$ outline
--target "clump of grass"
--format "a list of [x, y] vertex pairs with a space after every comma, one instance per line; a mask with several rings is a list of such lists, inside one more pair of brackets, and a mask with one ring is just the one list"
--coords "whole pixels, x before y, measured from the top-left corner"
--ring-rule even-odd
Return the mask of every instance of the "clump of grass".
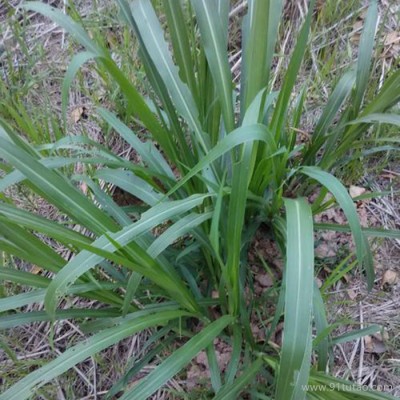
[[[0, 154], [11, 171], [0, 183], [0, 190], [22, 181], [69, 217], [66, 226], [15, 207], [5, 196], [0, 204], [1, 249], [50, 271], [51, 278], [5, 267], [0, 268], [0, 278], [32, 287], [32, 291], [0, 300], [0, 327], [6, 329], [34, 321], [52, 321], [69, 318], [90, 320], [83, 325], [92, 335], [24, 378], [0, 395], [0, 399], [22, 399], [85, 359], [127, 337], [151, 327], [161, 327], [162, 337], [175, 339], [188, 338], [134, 387], [128, 387], [128, 380], [152, 359], [146, 357], [109, 392], [109, 397], [124, 389], [123, 399], [146, 399], [187, 366], [201, 350], [206, 350], [215, 399], [229, 399], [249, 393], [256, 399], [274, 395], [276, 399], [332, 398], [331, 388], [340, 399], [369, 398], [382, 399], [391, 397], [374, 391], [362, 392], [350, 382], [338, 380], [327, 374], [330, 349], [340, 338], [331, 338], [332, 329], [325, 315], [323, 297], [314, 282], [314, 229], [334, 229], [351, 231], [355, 242], [357, 261], [365, 273], [369, 288], [374, 285], [374, 271], [367, 236], [384, 235], [380, 229], [362, 230], [352, 198], [334, 174], [349, 165], [365, 147], [364, 134], [376, 124], [399, 124], [399, 116], [389, 112], [400, 99], [400, 72], [393, 72], [371, 100], [364, 100], [370, 74], [377, 19], [377, 2], [371, 2], [360, 43], [358, 60], [337, 81], [309, 138], [299, 141], [300, 123], [308, 90], [294, 93], [295, 85], [307, 47], [315, 2], [311, 1], [285, 71], [272, 69], [284, 1], [250, 0], [248, 14], [243, 18], [240, 86], [234, 88], [228, 57], [229, 1], [163, 1], [162, 6], [170, 39], [167, 43], [161, 23], [150, 1], [136, 0], [131, 4], [118, 0], [121, 16], [140, 44], [139, 54], [150, 90], [143, 95], [116, 63], [104, 41], [91, 39], [79, 22], [42, 3], [28, 3], [26, 7], [51, 18], [65, 29], [85, 48], [72, 59], [63, 84], [63, 107], [66, 111], [69, 87], [82, 64], [95, 59], [99, 71], [117, 84], [124, 96], [123, 121], [103, 107], [97, 113], [139, 155], [141, 163], [130, 162], [89, 139], [78, 136], [58, 141], [57, 149], [73, 149], [71, 157], [47, 156], [20, 138], [6, 122], [0, 124]], [[284, 317], [282, 348], [257, 344], [250, 328], [252, 310], [245, 292], [252, 286], [247, 257], [249, 245], [261, 223], [266, 224], [286, 260], [275, 312], [266, 332], [269, 336]], [[313, 215], [336, 203], [344, 210], [349, 226], [314, 225]], [[102, 309], [58, 309], [59, 300], [67, 296], [90, 298], [104, 305]], [[108, 182], [132, 194], [138, 200], [129, 209], [118, 205], [99, 183]], [[219, 369], [213, 342], [221, 336], [232, 346], [232, 358], [225, 372]], [[34, 231], [60, 242], [76, 255], [68, 262], [47, 245], [36, 238]], [[77, 162], [91, 166], [89, 175], [67, 177], [59, 169]], [[25, 305], [44, 301], [46, 312], [24, 312]], [[319, 186], [324, 189], [311, 207], [305, 197]], [[376, 325], [347, 335], [351, 339], [376, 330]], [[144, 128], [149, 140], [141, 140], [136, 132]], [[86, 229], [85, 235], [69, 227], [77, 225]], [[327, 191], [335, 198], [324, 203]]]

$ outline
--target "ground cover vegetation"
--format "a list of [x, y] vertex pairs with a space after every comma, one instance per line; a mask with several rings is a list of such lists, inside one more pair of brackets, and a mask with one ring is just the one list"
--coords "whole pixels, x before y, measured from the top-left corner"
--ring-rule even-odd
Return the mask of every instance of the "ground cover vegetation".
[[[340, 178], [368, 155], [394, 148], [396, 141], [385, 126], [400, 125], [400, 117], [394, 110], [400, 99], [400, 71], [388, 71], [382, 85], [373, 85], [374, 94], [369, 96], [378, 19], [377, 2], [370, 1], [359, 42], [357, 60], [330, 84], [330, 93], [309, 135], [301, 127], [308, 87], [319, 84], [306, 80], [298, 86], [314, 20], [315, 0], [309, 3], [291, 53], [279, 56], [288, 60], [283, 68], [274, 68], [284, 1], [252, 0], [241, 22], [241, 76], [232, 75], [228, 57], [230, 1], [162, 1], [159, 5], [146, 0], [118, 1], [121, 29], [125, 29], [125, 40], [137, 43], [139, 60], [126, 67], [112, 57], [109, 41], [87, 32], [78, 13], [71, 8], [70, 16], [41, 2], [27, 2], [24, 9], [41, 14], [60, 25], [81, 47], [70, 63], [62, 85], [62, 116], [41, 132], [41, 119], [34, 124], [24, 112], [23, 102], [1, 105], [10, 117], [0, 119], [1, 194], [0, 211], [0, 250], [50, 272], [45, 277], [20, 268], [0, 267], [0, 279], [32, 289], [0, 298], [0, 329], [9, 329], [40, 321], [75, 320], [88, 337], [3, 390], [0, 399], [20, 399], [44, 395], [49, 383], [80, 363], [124, 339], [151, 328], [147, 353], [131, 364], [105, 398], [147, 399], [184, 370], [204, 349], [211, 378], [198, 393], [198, 398], [311, 399], [384, 399], [393, 397], [375, 390], [362, 390], [351, 382], [331, 376], [333, 345], [381, 330], [376, 324], [353, 330], [343, 338], [332, 334], [337, 325], [328, 322], [325, 311], [326, 289], [354, 267], [372, 289], [375, 281], [374, 262], [368, 239], [375, 237], [400, 237], [398, 231], [361, 227], [355, 204], [362, 196], [352, 198]], [[89, 64], [112, 90], [112, 106], [96, 108], [104, 129], [124, 139], [134, 154], [134, 161], [113, 153], [109, 148], [83, 135], [65, 136], [69, 88], [81, 69]], [[315, 231], [334, 230], [351, 232], [355, 251], [333, 270], [322, 288], [315, 283], [314, 252]], [[263, 306], [254, 291], [254, 275], [248, 263], [253, 241], [259, 230], [272, 239], [285, 263], [281, 271], [263, 263], [274, 283], [264, 298], [265, 304], [273, 302], [274, 307], [259, 311]], [[63, 216], [58, 223], [16, 206], [6, 190], [17, 184], [44, 199]], [[341, 207], [347, 221], [345, 225], [314, 222], [314, 217], [334, 206]], [[132, 195], [135, 201], [127, 206], [120, 205], [107, 189], [109, 183]], [[128, 384], [161, 352], [164, 356], [157, 366], [133, 385]], [[93, 300], [94, 308], [64, 307], [68, 298]], [[221, 343], [230, 348], [230, 361], [221, 369], [217, 352]], [[280, 346], [270, 340], [283, 320], [283, 338]], [[261, 341], [251, 328], [256, 314], [264, 334]], [[55, 249], [55, 243], [74, 256], [66, 260]], [[44, 302], [45, 311], [29, 311], [30, 304]], [[73, 167], [83, 165], [79, 174]], [[363, 197], [381, 196], [371, 192]]]

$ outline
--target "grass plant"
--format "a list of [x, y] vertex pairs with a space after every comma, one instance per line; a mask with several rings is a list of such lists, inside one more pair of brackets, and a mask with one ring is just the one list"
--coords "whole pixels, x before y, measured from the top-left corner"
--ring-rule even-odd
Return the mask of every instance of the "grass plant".
[[[116, 83], [122, 95], [123, 118], [100, 106], [96, 112], [114, 132], [126, 141], [141, 159], [140, 163], [130, 162], [101, 145], [80, 136], [58, 139], [53, 148], [69, 150], [69, 156], [49, 155], [22, 138], [16, 129], [4, 120], [0, 120], [0, 154], [6, 174], [0, 181], [0, 250], [48, 270], [48, 277], [17, 269], [0, 266], [0, 279], [27, 286], [33, 290], [0, 299], [0, 329], [9, 329], [35, 321], [79, 320], [92, 334], [1, 393], [0, 400], [28, 399], [40, 388], [79, 363], [123, 339], [149, 328], [162, 328], [166, 338], [176, 338], [176, 345], [158, 366], [131, 388], [127, 382], [140, 368], [132, 369], [110, 390], [108, 398], [123, 390], [122, 399], [146, 399], [187, 367], [199, 352], [206, 349], [211, 377], [210, 381], [214, 399], [252, 398], [301, 399], [391, 399], [389, 395], [370, 390], [363, 391], [350, 381], [340, 381], [329, 374], [329, 357], [335, 343], [370, 333], [376, 326], [354, 331], [348, 338], [333, 338], [325, 313], [323, 296], [314, 281], [314, 229], [350, 230], [354, 241], [356, 262], [371, 289], [375, 283], [373, 259], [367, 238], [373, 236], [400, 237], [400, 232], [361, 228], [353, 199], [336, 175], [364, 154], [366, 132], [381, 124], [400, 125], [400, 116], [390, 111], [400, 101], [400, 71], [392, 71], [373, 97], [365, 98], [370, 78], [378, 16], [376, 0], [372, 0], [366, 16], [356, 62], [345, 71], [334, 86], [307, 141], [301, 142], [298, 136], [308, 88], [297, 93], [296, 84], [309, 41], [315, 2], [310, 2], [285, 71], [276, 71], [273, 67], [284, 1], [250, 0], [243, 22], [240, 85], [234, 86], [227, 54], [230, 2], [225, 0], [162, 1], [161, 9], [166, 21], [163, 26], [150, 0], [118, 1], [121, 19], [140, 44], [139, 54], [147, 92], [139, 91], [112, 56], [111, 51], [102, 39], [91, 38], [78, 20], [40, 2], [27, 2], [25, 8], [42, 14], [62, 26], [84, 49], [73, 57], [65, 76], [62, 97], [64, 114], [67, 108], [69, 88], [81, 66], [94, 59], [99, 73]], [[268, 328], [271, 333], [281, 318], [284, 322], [282, 347], [261, 345], [254, 339], [250, 326], [253, 310], [247, 296], [252, 278], [248, 258], [250, 244], [261, 224], [266, 225], [286, 260], [282, 280], [278, 285], [278, 300]], [[16, 207], [4, 193], [13, 184], [24, 184], [68, 217], [63, 225]], [[314, 224], [313, 215], [336, 204], [345, 212], [348, 226]], [[112, 184], [132, 194], [138, 201], [131, 208], [120, 207], [99, 183]], [[214, 345], [216, 338], [224, 338], [232, 348], [232, 357], [225, 371], [219, 370]], [[60, 300], [70, 296], [95, 300], [104, 306], [99, 309], [59, 308]], [[67, 261], [35, 234], [58, 241], [76, 256]], [[89, 175], [68, 177], [62, 168], [79, 162], [93, 167]], [[46, 312], [26, 311], [25, 306], [44, 301]], [[312, 205], [306, 196], [320, 188], [322, 193]], [[27, 124], [21, 127], [28, 138], [33, 127]], [[80, 184], [84, 182], [90, 194], [83, 193]], [[324, 202], [329, 191], [335, 201]], [[147, 141], [137, 134], [146, 131]], [[370, 152], [379, 147], [373, 142]]]

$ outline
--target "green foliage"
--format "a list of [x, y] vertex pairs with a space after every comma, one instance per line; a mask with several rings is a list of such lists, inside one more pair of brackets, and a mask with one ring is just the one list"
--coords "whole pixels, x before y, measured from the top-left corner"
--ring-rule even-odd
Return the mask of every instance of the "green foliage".
[[[229, 0], [162, 1], [170, 42], [166, 40], [158, 15], [149, 0], [119, 1], [120, 15], [140, 44], [139, 54], [149, 90], [143, 94], [117, 64], [101, 39], [92, 39], [79, 22], [40, 2], [27, 3], [26, 9], [44, 14], [64, 28], [85, 49], [74, 57], [65, 76], [62, 98], [65, 113], [69, 89], [81, 65], [95, 59], [99, 73], [115, 83], [124, 97], [122, 120], [111, 111], [99, 107], [98, 114], [115, 134], [124, 139], [141, 158], [134, 164], [82, 136], [56, 142], [57, 150], [69, 149], [69, 158], [47, 155], [45, 146], [38, 150], [20, 138], [14, 128], [0, 121], [0, 155], [7, 173], [0, 181], [2, 194], [11, 185], [22, 182], [68, 217], [65, 226], [15, 207], [3, 194], [0, 204], [0, 250], [35, 264], [54, 274], [49, 279], [2, 266], [0, 279], [30, 286], [32, 291], [0, 299], [0, 328], [5, 329], [35, 321], [53, 321], [72, 318], [80, 320], [92, 335], [6, 390], [0, 399], [27, 399], [41, 386], [96, 353], [141, 330], [153, 327], [168, 327], [169, 334], [189, 339], [132, 389], [126, 389], [132, 376], [152, 360], [149, 356], [122, 377], [110, 393], [125, 388], [124, 399], [146, 399], [187, 366], [200, 350], [207, 351], [215, 399], [230, 399], [248, 392], [264, 398], [275, 393], [275, 399], [332, 398], [333, 394], [320, 388], [333, 382], [336, 398], [350, 398], [350, 382], [337, 382], [324, 372], [333, 342], [324, 309], [323, 298], [314, 284], [313, 228], [351, 230], [356, 246], [357, 263], [364, 268], [370, 288], [375, 278], [366, 236], [375, 235], [400, 236], [398, 232], [361, 229], [354, 203], [334, 173], [360, 155], [355, 149], [364, 145], [364, 132], [377, 123], [399, 125], [399, 117], [389, 112], [400, 99], [400, 71], [392, 73], [371, 101], [364, 100], [369, 78], [377, 16], [376, 2], [372, 0], [360, 46], [358, 62], [338, 80], [307, 143], [299, 143], [292, 121], [298, 124], [305, 104], [306, 89], [295, 100], [296, 84], [308, 43], [315, 0], [311, 2], [285, 72], [272, 69], [284, 1], [252, 0], [243, 22], [242, 63], [239, 92], [234, 88], [227, 54]], [[256, 343], [249, 326], [252, 311], [246, 289], [252, 287], [247, 256], [254, 234], [262, 222], [266, 224], [286, 259], [282, 282], [278, 282], [279, 299], [270, 332], [284, 315], [284, 338], [281, 351]], [[309, 205], [305, 196], [320, 185], [330, 191], [348, 219], [349, 226], [313, 226], [312, 210], [318, 210], [322, 204]], [[62, 310], [57, 305], [67, 295], [93, 299], [105, 306], [99, 310]], [[121, 208], [100, 185], [100, 181], [114, 185], [135, 196], [138, 207]], [[213, 340], [223, 337], [232, 348], [232, 358], [224, 374], [218, 370]], [[62, 259], [51, 247], [37, 239], [35, 233], [57, 240], [76, 255], [69, 261]], [[88, 175], [69, 178], [60, 169], [77, 162], [93, 166]], [[24, 306], [44, 301], [46, 313], [25, 311]], [[358, 398], [390, 398], [372, 391], [357, 393]], [[376, 330], [376, 326], [351, 333], [345, 341]], [[281, 84], [277, 92], [269, 85], [279, 75]], [[85, 182], [90, 195], [81, 192], [76, 182]], [[145, 127], [149, 139], [143, 140], [136, 132]], [[312, 352], [318, 353], [318, 366], [312, 366]], [[20, 128], [28, 135], [32, 128], [28, 122]], [[78, 233], [73, 226], [85, 227], [87, 235]], [[319, 340], [312, 340], [313, 325]], [[259, 385], [260, 378], [269, 380], [267, 385]]]
[[[43, 89], [43, 82], [47, 82], [52, 86], [53, 80], [49, 69], [44, 70], [39, 67], [44, 61], [46, 56], [44, 47], [39, 43], [34, 46], [34, 51], [30, 51], [28, 43], [30, 38], [26, 26], [28, 22], [25, 18], [14, 11], [9, 11], [7, 23], [0, 27], [0, 35], [2, 39], [0, 47], [0, 117], [10, 123], [15, 130], [28, 137], [33, 144], [39, 144], [60, 139], [64, 134], [60, 127], [58, 115], [51, 111], [51, 101], [46, 90]], [[11, 4], [4, 4], [5, 9], [9, 8]], [[13, 40], [9, 38], [11, 32]]]

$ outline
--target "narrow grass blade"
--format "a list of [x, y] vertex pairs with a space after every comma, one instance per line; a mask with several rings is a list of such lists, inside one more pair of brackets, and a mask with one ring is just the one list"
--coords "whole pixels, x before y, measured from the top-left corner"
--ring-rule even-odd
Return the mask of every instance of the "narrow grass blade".
[[145, 47], [153, 62], [157, 67], [158, 71], [162, 78], [179, 113], [184, 117], [191, 128], [195, 133], [203, 151], [208, 151], [208, 146], [198, 118], [198, 110], [194, 98], [186, 85], [180, 80], [178, 71], [172, 60], [167, 43], [164, 38], [163, 32], [151, 3], [145, 0], [136, 0], [131, 3], [132, 16], [135, 22], [138, 33]]
[[221, 23], [222, 27], [225, 46], [223, 47], [226, 49], [228, 45], [229, 22], [230, 1], [231, 0], [217, 0], [217, 9], [218, 13]]
[[116, 224], [94, 205], [68, 181], [55, 172], [47, 168], [28, 154], [8, 141], [0, 138], [0, 156], [9, 162], [23, 173], [37, 189], [39, 193], [49, 200], [53, 204], [68, 214], [73, 216], [76, 221], [83, 224], [96, 232], [101, 232], [116, 228]]
[[2, 203], [0, 201], [0, 220], [12, 224], [16, 224], [46, 235], [57, 240], [66, 245], [73, 245], [78, 247], [82, 244], [91, 244], [91, 239], [73, 230], [71, 230], [58, 223], [49, 220], [40, 216], [16, 207], [10, 204]]
[[360, 265], [364, 265], [369, 289], [372, 288], [374, 281], [375, 273], [373, 268], [368, 261], [369, 246], [366, 246], [366, 244], [356, 209], [352, 199], [343, 185], [332, 175], [316, 167], [302, 167], [300, 171], [327, 188], [335, 197], [338, 203], [343, 210], [348, 220], [353, 236], [356, 247], [357, 258]]
[[[369, 114], [365, 116], [361, 117], [349, 122], [348, 124], [351, 125], [366, 123], [370, 124], [375, 123], [389, 124], [393, 125], [400, 126], [400, 115], [396, 114], [391, 114], [378, 113], [374, 114]], [[392, 140], [391, 138], [388, 140]]]
[[94, 177], [98, 179], [101, 179], [114, 185], [133, 195], [134, 196], [150, 206], [154, 206], [163, 199], [164, 195], [156, 192], [153, 187], [142, 179], [138, 177], [130, 171], [111, 169], [102, 169], [97, 171]]
[[175, 223], [171, 226], [164, 232], [153, 242], [147, 250], [147, 252], [151, 257], [155, 258], [159, 256], [167, 247], [171, 245], [180, 238], [182, 238], [194, 229], [200, 225], [204, 222], [208, 220], [213, 216], [213, 212], [207, 212], [209, 213], [199, 214], [193, 213], [186, 216], [182, 218]]
[[229, 65], [223, 26], [218, 12], [217, 3], [205, 0], [192, 0], [191, 3], [196, 13], [197, 21], [200, 29], [201, 39], [207, 58], [220, 101], [226, 131], [229, 133], [234, 129], [235, 125], [234, 110], [232, 96], [232, 79]]
[[226, 315], [213, 322], [191, 339], [184, 345], [173, 353], [170, 357], [157, 367], [150, 373], [138, 384], [131, 390], [125, 393], [120, 400], [146, 400], [155, 392], [160, 388], [190, 362], [201, 350], [205, 348], [230, 324], [235, 320], [230, 316]]
[[239, 365], [242, 351], [242, 333], [241, 326], [237, 324], [233, 326], [233, 337], [232, 350], [231, 359], [229, 364], [226, 370], [225, 376], [225, 380], [227, 385], [232, 385], [235, 380]]
[[[0, 317], [0, 329], [8, 329], [37, 322], [46, 321], [51, 321], [51, 319], [45, 311], [39, 311], [35, 312], [24, 312]], [[55, 316], [55, 320], [72, 319], [97, 318], [115, 317], [120, 315], [120, 310], [114, 308], [110, 309], [75, 309], [59, 310]]]
[[[89, 321], [82, 324], [81, 327], [82, 331], [86, 334], [96, 333], [102, 330], [126, 323], [128, 321], [135, 320], [142, 317], [156, 313], [161, 312], [172, 311], [176, 311], [180, 309], [179, 305], [175, 302], [165, 302], [161, 303], [152, 304], [145, 306], [141, 309], [125, 316], [120, 316], [115, 317], [105, 318], [98, 319], [94, 321]], [[151, 335], [151, 339], [155, 338]]]
[[28, 10], [36, 12], [41, 14], [47, 17], [61, 26], [69, 33], [91, 53], [98, 55], [102, 55], [103, 53], [100, 47], [95, 44], [90, 38], [81, 25], [74, 21], [68, 16], [59, 10], [48, 5], [40, 2], [33, 1], [25, 3], [22, 7]]
[[365, 328], [351, 331], [342, 335], [335, 337], [332, 338], [332, 345], [334, 345], [351, 341], [353, 341], [362, 337], [375, 334], [381, 331], [382, 330], [382, 326], [376, 325], [372, 325]]
[[0, 313], [6, 311], [17, 309], [26, 305], [35, 303], [39, 303], [43, 301], [46, 291], [45, 289], [38, 289], [8, 297], [0, 299]]
[[73, 176], [72, 178], [74, 181], [76, 177], [79, 182], [84, 182], [88, 187], [93, 194], [96, 200], [101, 208], [106, 214], [115, 219], [116, 222], [122, 226], [127, 226], [131, 224], [132, 220], [122, 207], [118, 206], [118, 204], [113, 200], [111, 196], [101, 189], [99, 185], [91, 180], [87, 175], [82, 175], [80, 176]]
[[217, 195], [214, 201], [215, 202], [214, 207], [209, 235], [210, 243], [214, 250], [216, 254], [219, 254], [220, 244], [220, 222], [222, 209], [223, 205], [224, 191], [224, 186], [226, 178], [226, 175], [224, 175]]
[[144, 143], [138, 138], [134, 132], [117, 118], [114, 114], [103, 108], [99, 108], [98, 112], [103, 119], [128, 143], [135, 149], [145, 163], [153, 170], [174, 180], [175, 180], [174, 174], [165, 159], [151, 141], [148, 141]]
[[218, 393], [222, 385], [221, 376], [221, 371], [220, 371], [218, 363], [215, 349], [213, 344], [211, 343], [206, 349], [207, 359], [210, 373], [210, 377], [211, 383], [214, 393]]
[[41, 267], [52, 272], [57, 272], [62, 268], [66, 261], [55, 251], [44, 243], [33, 234], [30, 232], [15, 224], [11, 224], [8, 222], [0, 222], [0, 248], [7, 252]]
[[[178, 200], [174, 202], [165, 202], [158, 205], [143, 213], [140, 220], [114, 234], [109, 234], [101, 237], [92, 243], [91, 247], [113, 254], [117, 249], [110, 240], [119, 245], [122, 249], [140, 235], [150, 230], [164, 221], [177, 216], [201, 204], [208, 195], [195, 195], [184, 200]], [[49, 286], [46, 296], [45, 305], [50, 314], [54, 313], [57, 304], [57, 300], [65, 291], [67, 287], [86, 272], [102, 261], [104, 257], [87, 251], [82, 251], [73, 259], [58, 273]], [[156, 282], [161, 282], [165, 279], [165, 284], [175, 293], [185, 297], [188, 293], [183, 286], [179, 284], [180, 280], [177, 274], [175, 276], [176, 282], [172, 288], [171, 278], [160, 266], [158, 270], [143, 268], [145, 276], [151, 275]], [[136, 255], [140, 266], [140, 261], [147, 262], [144, 259], [140, 260], [138, 252]], [[153, 268], [157, 268], [157, 263], [153, 262]], [[144, 273], [141, 270], [136, 272]], [[178, 286], [181, 286], [178, 291]]]
[[[95, 157], [81, 158], [80, 156], [79, 161], [80, 163], [95, 164], [103, 164], [111, 167], [128, 168], [135, 170], [141, 169], [138, 166], [130, 165], [122, 160], [112, 160], [100, 157]], [[65, 167], [71, 165], [76, 164], [78, 161], [77, 157], [70, 158], [60, 157], [49, 157], [38, 160], [42, 165], [50, 169], [55, 169]], [[26, 178], [23, 173], [17, 170], [14, 170], [1, 179], [0, 180], [0, 192], [4, 192], [7, 188], [15, 184], [23, 182]], [[29, 185], [28, 180], [25, 184]]]
[[[389, 238], [400, 239], [400, 230], [395, 230], [380, 228], [362, 228], [362, 232], [367, 236], [374, 237]], [[314, 227], [319, 230], [326, 230], [342, 232], [351, 232], [351, 227], [347, 225], [343, 225], [323, 223], [317, 223]]]
[[[165, 153], [170, 159], [175, 160], [181, 157], [183, 162], [187, 165], [191, 165], [191, 150], [190, 150], [178, 117], [177, 110], [172, 101], [168, 92], [167, 86], [163, 80], [158, 65], [154, 63], [150, 54], [147, 49], [131, 11], [130, 6], [126, 0], [117, 0], [121, 13], [135, 33], [139, 40], [139, 55], [143, 62], [143, 64], [148, 80], [161, 101], [163, 108], [159, 107], [158, 102], [153, 102], [164, 128], [164, 132], [151, 130], [153, 137], [160, 145]], [[168, 122], [164, 117], [164, 115], [168, 116]]]
[[[317, 335], [324, 331], [328, 328], [328, 324], [324, 302], [320, 290], [314, 282], [313, 303], [313, 307], [314, 321]], [[319, 342], [317, 346], [318, 358], [318, 370], [325, 372], [328, 363], [329, 341], [329, 337], [327, 336]]]
[[96, 58], [97, 54], [89, 51], [85, 51], [77, 54], [73, 57], [69, 65], [63, 81], [62, 90], [62, 116], [64, 120], [64, 129], [66, 129], [66, 117], [68, 102], [69, 91], [73, 81], [80, 68], [87, 62]]
[[248, 384], [255, 378], [257, 374], [263, 366], [263, 362], [261, 358], [258, 359], [248, 367], [246, 369], [234, 382], [224, 385], [218, 393], [214, 398], [214, 400], [226, 400], [237, 399], [239, 395]]
[[[365, 117], [372, 114], [381, 114], [387, 112], [392, 107], [400, 101], [400, 71], [396, 71], [386, 79], [381, 89], [370, 101], [365, 107], [357, 119]], [[366, 125], [362, 124], [356, 124], [349, 127], [339, 145], [335, 150], [335, 158], [336, 158], [346, 153], [353, 144], [366, 130]]]
[[[320, 289], [320, 294], [326, 294], [328, 289], [330, 288], [337, 282], [344, 278], [346, 274], [350, 272], [357, 264], [357, 260], [352, 261], [354, 262], [349, 262], [353, 257], [355, 255], [351, 254], [344, 259], [333, 269], [331, 274], [326, 278], [323, 284]], [[350, 230], [349, 228], [349, 232], [351, 232]]]
[[315, 4], [315, 0], [311, 0], [309, 3], [309, 9], [304, 23], [297, 38], [297, 40], [291, 59], [287, 68], [282, 87], [280, 91], [275, 109], [272, 118], [270, 127], [278, 142], [286, 143], [286, 140], [283, 129], [288, 106], [290, 102], [290, 97], [297, 78], [298, 78], [298, 74], [307, 46], [309, 33], [313, 11]]
[[350, 70], [342, 76], [338, 83], [336, 84], [335, 88], [330, 96], [321, 116], [318, 121], [313, 133], [312, 140], [316, 142], [322, 137], [326, 135], [327, 131], [344, 102], [350, 94], [353, 88], [356, 77], [354, 71]]
[[380, 91], [370, 102], [364, 109], [360, 116], [361, 117], [366, 116], [370, 114], [382, 113], [388, 110], [393, 106], [399, 102], [400, 98], [400, 70], [393, 72], [385, 81]]
[[74, 346], [66, 351], [59, 357], [42, 367], [31, 373], [0, 395], [0, 400], [24, 400], [34, 395], [35, 390], [58, 376], [79, 363], [125, 338], [150, 327], [161, 325], [173, 319], [179, 318], [188, 314], [181, 311], [169, 311], [145, 316], [134, 321], [130, 320], [118, 326], [105, 330]]
[[337, 378], [321, 373], [312, 371], [310, 378], [309, 385], [314, 387], [309, 389], [310, 392], [322, 394], [320, 396], [324, 399], [327, 392], [331, 392], [332, 396], [330, 400], [334, 400], [338, 399], [340, 395], [344, 395], [346, 400], [396, 400], [395, 397], [384, 393], [372, 390], [366, 389], [365, 386], [360, 386], [352, 382]]
[[[0, 298], [0, 312], [2, 312], [17, 309], [21, 307], [35, 303], [40, 303], [44, 301], [47, 289], [35, 289], [35, 290], [4, 298]], [[66, 290], [65, 295], [74, 294], [78, 294], [87, 293], [92, 291], [109, 290], [114, 290], [120, 287], [120, 284], [108, 283], [91, 283], [77, 284], [70, 287]], [[104, 297], [102, 300], [104, 301]]]
[[124, 302], [122, 308], [122, 316], [124, 317], [129, 312], [132, 300], [134, 297], [136, 292], [139, 287], [143, 277], [142, 275], [134, 271], [132, 271], [131, 276], [130, 276], [128, 281], [124, 298]]
[[245, 227], [245, 214], [247, 202], [247, 196], [250, 173], [250, 168], [252, 149], [251, 143], [246, 143], [243, 149], [243, 153], [240, 161], [233, 166], [232, 189], [229, 201], [227, 229], [227, 238], [229, 245], [227, 251], [226, 273], [229, 281], [228, 286], [230, 298], [229, 303], [230, 311], [232, 315], [238, 315], [240, 307], [240, 279], [239, 275], [240, 269], [240, 255], [242, 247], [242, 234]]
[[119, 85], [122, 91], [125, 95], [129, 104], [129, 110], [134, 110], [139, 116], [144, 125], [155, 135], [162, 138], [163, 129], [156, 117], [150, 110], [142, 96], [131, 82], [120, 70], [107, 51], [92, 40], [82, 27], [63, 12], [40, 2], [27, 2], [22, 6], [26, 9], [37, 12], [49, 18], [65, 29], [71, 35], [89, 52], [96, 55], [96, 60], [102, 64]]
[[[40, 156], [37, 151], [36, 151], [21, 137], [17, 134], [13, 132], [13, 130], [9, 124], [2, 118], [0, 116], [0, 137], [7, 140], [11, 141], [19, 147], [35, 158], [40, 158]], [[29, 131], [29, 127], [27, 131], [28, 133]]]
[[242, 69], [241, 74], [242, 97], [241, 102], [241, 114], [243, 117], [247, 109], [260, 91], [268, 86], [272, 59], [278, 34], [278, 30], [284, 2], [281, 0], [251, 0], [249, 3], [249, 11], [244, 23], [244, 37]]
[[164, 0], [163, 4], [170, 34], [176, 62], [179, 67], [179, 74], [183, 82], [185, 82], [196, 100], [198, 96], [194, 64], [192, 58], [189, 40], [189, 34], [187, 26], [187, 20], [182, 9], [182, 5], [180, 1], [172, 0]]
[[285, 198], [285, 205], [287, 213], [287, 240], [285, 278], [285, 302], [284, 335], [276, 391], [276, 400], [300, 400], [305, 398], [304, 386], [308, 383], [308, 373], [311, 361], [308, 349], [311, 345], [311, 321], [314, 279], [314, 250], [313, 227], [311, 208], [304, 199], [291, 200]]
[[51, 281], [49, 278], [29, 272], [15, 269], [11, 268], [0, 267], [0, 281], [6, 281], [13, 282], [31, 287], [46, 288]]
[[366, 88], [368, 84], [372, 59], [372, 55], [374, 44], [374, 40], [377, 27], [378, 17], [378, 8], [376, 0], [371, 0], [366, 17], [363, 30], [360, 41], [357, 68], [356, 85], [355, 87], [354, 98], [352, 102], [354, 113], [353, 115], [357, 115], [361, 106]]
[[[239, 314], [241, 294], [239, 271], [240, 271], [240, 258], [243, 241], [242, 235], [245, 228], [245, 216], [247, 204], [248, 190], [252, 174], [255, 161], [255, 153], [257, 142], [246, 142], [237, 153], [232, 155], [232, 186], [228, 209], [227, 235], [227, 239], [230, 244], [227, 249], [226, 275], [228, 280], [229, 304], [231, 314], [235, 315]], [[249, 107], [244, 116], [241, 128], [245, 130], [253, 126], [258, 120], [262, 108], [263, 92], [261, 91], [256, 97]], [[266, 140], [266, 144], [265, 148], [270, 153], [274, 150], [275, 142], [272, 140]], [[267, 139], [268, 135], [264, 136]]]
[[266, 142], [268, 144], [274, 141], [271, 133], [265, 125], [259, 124], [251, 125], [237, 128], [223, 139], [213, 148], [180, 180], [166, 195], [169, 196], [181, 187], [194, 176], [200, 172], [214, 161], [236, 147], [247, 142], [260, 141]]
[[[139, 360], [135, 362], [131, 368], [124, 372], [123, 376], [116, 382], [106, 395], [105, 400], [114, 400], [117, 394], [121, 392], [124, 388], [128, 386], [134, 376], [138, 373], [156, 357], [168, 348], [176, 339], [176, 338], [173, 334], [166, 339], [160, 340], [158, 345], [153, 348], [143, 357]], [[145, 345], [153, 342], [150, 339]], [[151, 338], [157, 338], [157, 335], [155, 335]], [[167, 326], [162, 329], [166, 330]]]

